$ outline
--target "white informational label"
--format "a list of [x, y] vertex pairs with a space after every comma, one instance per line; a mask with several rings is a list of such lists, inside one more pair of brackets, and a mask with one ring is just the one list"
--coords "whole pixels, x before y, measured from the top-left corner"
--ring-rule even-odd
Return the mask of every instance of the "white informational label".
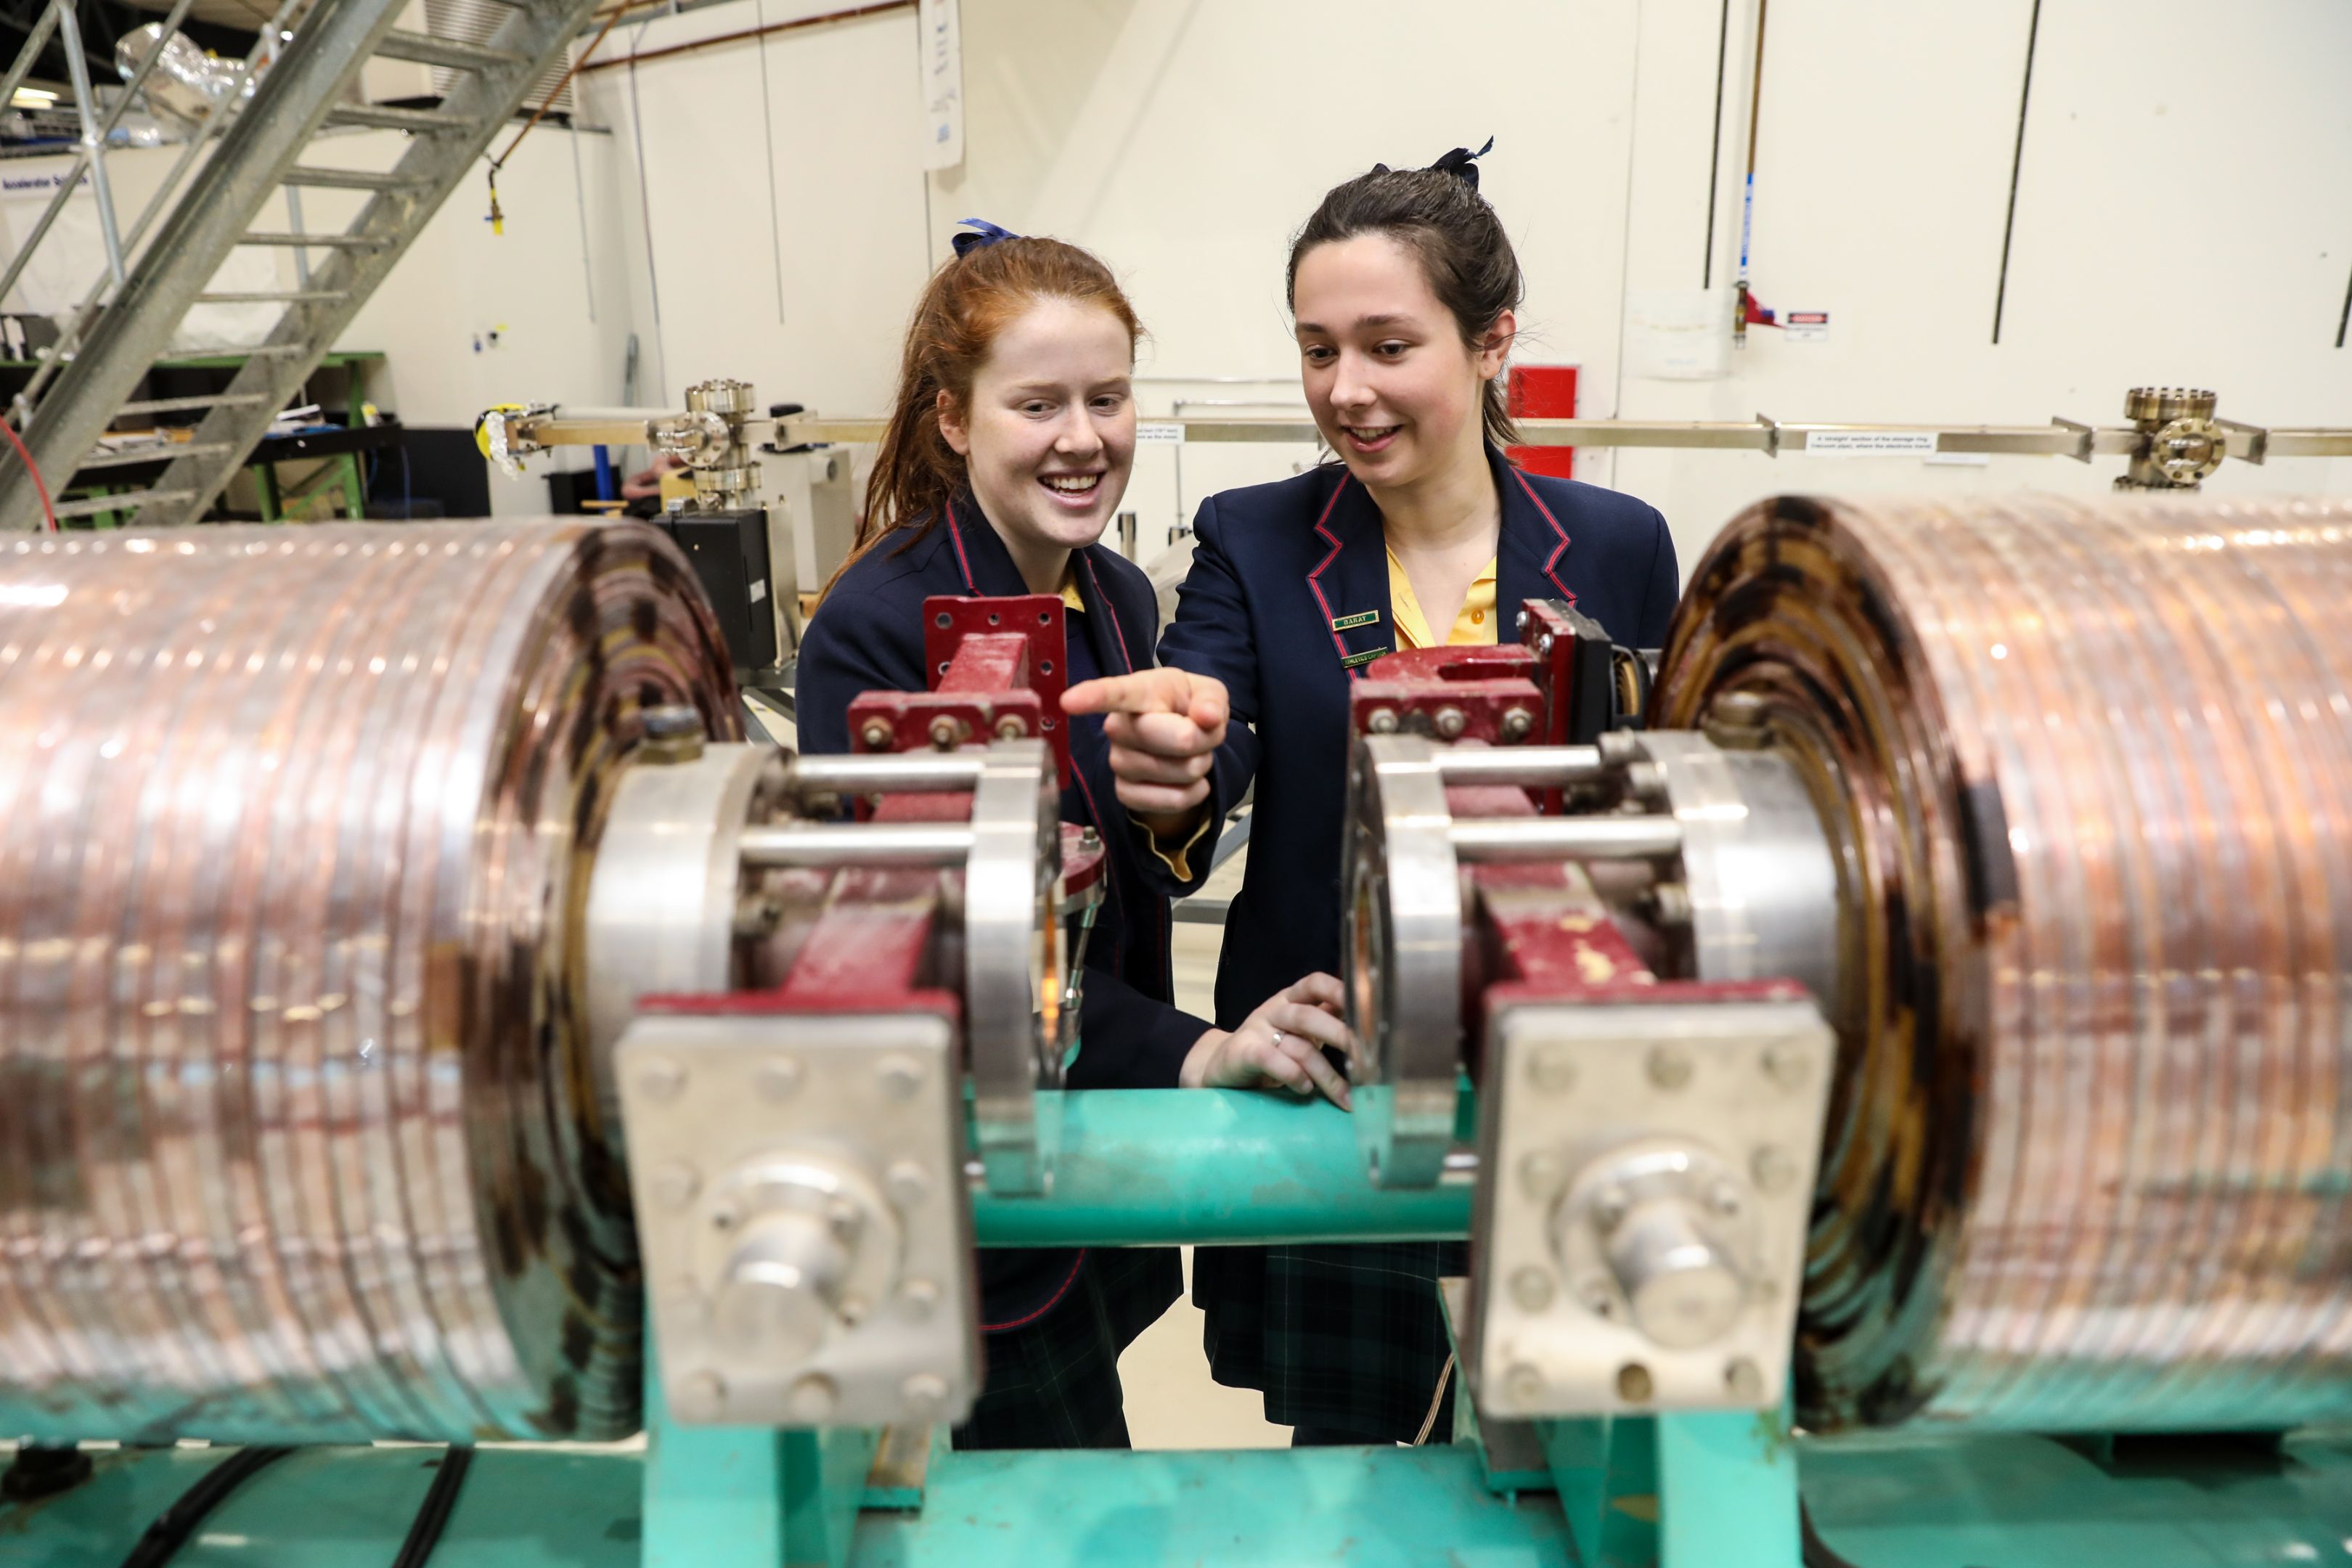
[[1785, 339], [1790, 342], [1827, 342], [1830, 334], [1830, 313], [1825, 310], [1789, 310], [1780, 318]]
[[1804, 450], [1807, 455], [1845, 458], [1899, 456], [1924, 457], [1937, 452], [1938, 435], [1936, 431], [1854, 430], [1815, 430], [1808, 433]]
[[1179, 421], [1139, 421], [1136, 427], [1136, 439], [1139, 444], [1182, 444], [1185, 438], [1185, 426]]
[[924, 106], [923, 168], [931, 171], [952, 169], [962, 163], [964, 134], [959, 0], [919, 0], [919, 10], [921, 100]]
[[1698, 380], [1719, 378], [1727, 373], [1731, 342], [1734, 289], [1721, 288], [1694, 290], [1633, 290], [1626, 299], [1626, 353], [1631, 374], [1650, 379]]
[[755, 580], [750, 584], [749, 593], [750, 602], [754, 605], [761, 603], [767, 597], [768, 584], [764, 580]]
[[1938, 450], [1927, 455], [1924, 460], [1927, 465], [1956, 467], [1990, 467], [1992, 454], [1982, 452], [1948, 452]]

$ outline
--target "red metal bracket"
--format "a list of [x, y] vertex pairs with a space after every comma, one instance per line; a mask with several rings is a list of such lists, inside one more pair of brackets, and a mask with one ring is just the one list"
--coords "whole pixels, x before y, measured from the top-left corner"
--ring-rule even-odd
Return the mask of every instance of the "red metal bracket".
[[1491, 744], [1517, 744], [1535, 740], [1545, 710], [1545, 696], [1533, 679], [1538, 664], [1529, 649], [1515, 645], [1473, 646], [1404, 650], [1379, 658], [1351, 691], [1350, 721], [1355, 733], [1415, 732], [1444, 741], [1480, 741]]
[[924, 601], [926, 667], [931, 689], [925, 692], [867, 692], [854, 700], [848, 712], [853, 748], [861, 752], [898, 752], [983, 746], [992, 740], [1042, 735], [1053, 749], [1059, 784], [1067, 788], [1070, 777], [1068, 738], [1060, 701], [1067, 682], [1065, 605], [1058, 595], [1043, 595], [1002, 598], [933, 596]]

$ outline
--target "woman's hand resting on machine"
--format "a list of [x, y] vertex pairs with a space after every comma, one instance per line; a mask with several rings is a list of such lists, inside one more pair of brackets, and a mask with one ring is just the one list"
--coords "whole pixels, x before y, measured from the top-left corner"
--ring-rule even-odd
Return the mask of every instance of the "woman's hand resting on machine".
[[1352, 1107], [1347, 1080], [1321, 1053], [1325, 1044], [1347, 1050], [1351, 1038], [1344, 1019], [1344, 994], [1339, 979], [1318, 972], [1294, 983], [1257, 1007], [1235, 1031], [1210, 1030], [1192, 1047], [1179, 1075], [1183, 1088], [1262, 1088], [1277, 1084], [1303, 1096], [1318, 1090], [1344, 1110]]

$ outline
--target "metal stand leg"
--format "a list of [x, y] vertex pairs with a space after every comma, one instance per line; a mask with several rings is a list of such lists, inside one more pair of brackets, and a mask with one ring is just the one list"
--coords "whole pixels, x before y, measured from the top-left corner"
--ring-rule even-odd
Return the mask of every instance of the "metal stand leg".
[[357, 521], [365, 519], [365, 487], [362, 459], [357, 453], [346, 453], [340, 459], [341, 479], [345, 502], [345, 515], [349, 520]]
[[646, 1447], [644, 1468], [642, 1568], [845, 1568], [878, 1434], [860, 1429], [781, 1430], [754, 1427], [685, 1426], [672, 1422], [664, 1402], [657, 1373], [648, 1353], [646, 1382]]
[[1591, 1568], [1799, 1568], [1801, 1561], [1796, 1460], [1784, 1422], [1754, 1412], [1708, 1412], [1644, 1417], [1610, 1417], [1537, 1423], [1580, 1561]]
[[266, 461], [253, 465], [253, 472], [256, 479], [261, 521], [268, 522], [282, 521], [282, 502], [279, 486], [274, 465]]

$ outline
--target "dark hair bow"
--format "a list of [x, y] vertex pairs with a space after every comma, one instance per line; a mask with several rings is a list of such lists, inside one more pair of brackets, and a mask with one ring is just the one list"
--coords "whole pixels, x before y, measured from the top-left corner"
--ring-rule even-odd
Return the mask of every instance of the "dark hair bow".
[[1490, 152], [1494, 144], [1494, 138], [1490, 135], [1484, 145], [1475, 153], [1460, 147], [1449, 151], [1430, 166], [1432, 170], [1453, 174], [1463, 180], [1475, 191], [1479, 187], [1479, 172], [1474, 161]]
[[974, 232], [961, 232], [951, 236], [952, 249], [959, 259], [973, 251], [1004, 240], [1024, 237], [992, 223], [976, 218], [968, 217], [959, 222]]

